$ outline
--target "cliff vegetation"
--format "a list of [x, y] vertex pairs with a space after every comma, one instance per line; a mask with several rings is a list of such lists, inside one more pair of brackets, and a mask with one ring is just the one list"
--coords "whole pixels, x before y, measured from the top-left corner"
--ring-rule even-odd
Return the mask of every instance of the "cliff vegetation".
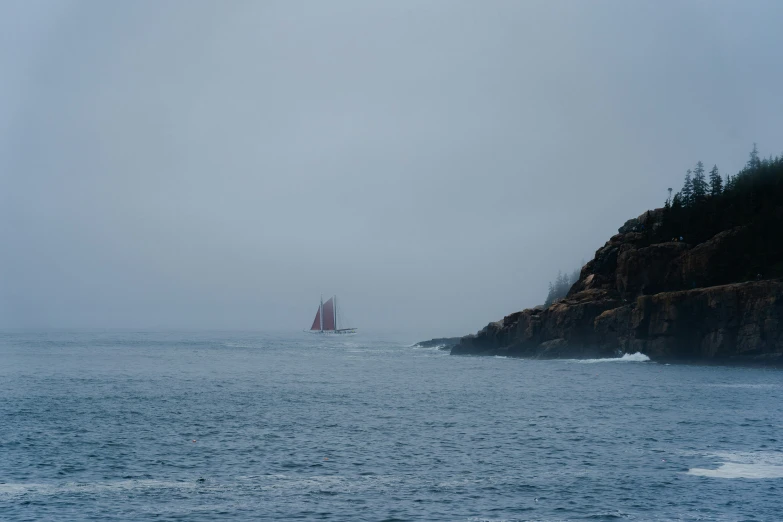
[[451, 349], [451, 354], [501, 354], [524, 357], [607, 357], [640, 351], [656, 359], [741, 360], [772, 362], [783, 361], [783, 239], [783, 156], [760, 159], [755, 144], [745, 167], [735, 175], [722, 178], [716, 165], [707, 174], [702, 161], [686, 173], [683, 188], [665, 201], [664, 206], [627, 221], [609, 241], [596, 251], [594, 258], [584, 265], [565, 297], [549, 299], [546, 307], [518, 311], [463, 339]]

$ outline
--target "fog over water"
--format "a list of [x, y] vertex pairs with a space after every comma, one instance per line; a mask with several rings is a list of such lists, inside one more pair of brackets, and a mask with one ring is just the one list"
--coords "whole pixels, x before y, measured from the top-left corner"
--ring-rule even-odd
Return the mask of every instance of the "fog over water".
[[558, 269], [570, 272], [607, 240], [625, 220], [663, 203], [669, 187], [680, 188], [685, 170], [700, 160], [735, 174], [756, 141], [763, 156], [783, 151], [781, 65], [783, 2], [669, 1], [520, 2], [396, 1], [383, 2], [3, 1], [0, 12], [0, 328], [241, 328], [289, 330], [309, 327], [320, 295], [338, 294], [351, 325], [370, 330], [406, 330], [428, 335], [464, 335], [512, 311], [541, 303]]

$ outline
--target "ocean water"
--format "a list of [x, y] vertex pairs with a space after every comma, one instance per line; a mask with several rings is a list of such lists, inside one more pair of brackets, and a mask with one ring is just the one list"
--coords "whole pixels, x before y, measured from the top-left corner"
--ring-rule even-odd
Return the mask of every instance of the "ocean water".
[[780, 520], [783, 515], [783, 377], [781, 370], [656, 364], [639, 355], [606, 361], [531, 361], [493, 357], [452, 357], [440, 351], [362, 334], [339, 338], [294, 334], [159, 332], [8, 332], [0, 334], [0, 520], [367, 520], [500, 521], [535, 520]]

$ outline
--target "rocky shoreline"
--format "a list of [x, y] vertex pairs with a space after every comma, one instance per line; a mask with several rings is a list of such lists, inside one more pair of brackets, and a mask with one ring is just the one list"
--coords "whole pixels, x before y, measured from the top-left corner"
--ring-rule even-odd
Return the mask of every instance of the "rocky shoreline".
[[749, 227], [734, 227], [698, 244], [677, 240], [653, 243], [640, 231], [658, 226], [663, 209], [656, 209], [627, 222], [595, 255], [582, 269], [579, 277], [566, 298], [556, 301], [546, 309], [526, 309], [489, 324], [477, 333], [463, 337], [450, 349], [452, 355], [501, 355], [532, 358], [582, 358], [615, 357], [639, 351], [654, 360], [691, 362], [698, 361], [774, 364], [783, 364], [783, 280], [758, 278], [742, 282], [741, 275], [747, 272], [748, 255], [743, 246], [754, 233]]

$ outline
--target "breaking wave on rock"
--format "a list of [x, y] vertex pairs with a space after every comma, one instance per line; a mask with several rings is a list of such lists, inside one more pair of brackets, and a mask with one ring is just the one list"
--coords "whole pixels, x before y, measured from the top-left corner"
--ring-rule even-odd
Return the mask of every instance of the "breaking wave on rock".
[[573, 361], [580, 363], [585, 363], [589, 364], [592, 363], [615, 362], [647, 362], [651, 359], [646, 355], [639, 352], [631, 354], [625, 354], [620, 357], [616, 358], [583, 359]]

